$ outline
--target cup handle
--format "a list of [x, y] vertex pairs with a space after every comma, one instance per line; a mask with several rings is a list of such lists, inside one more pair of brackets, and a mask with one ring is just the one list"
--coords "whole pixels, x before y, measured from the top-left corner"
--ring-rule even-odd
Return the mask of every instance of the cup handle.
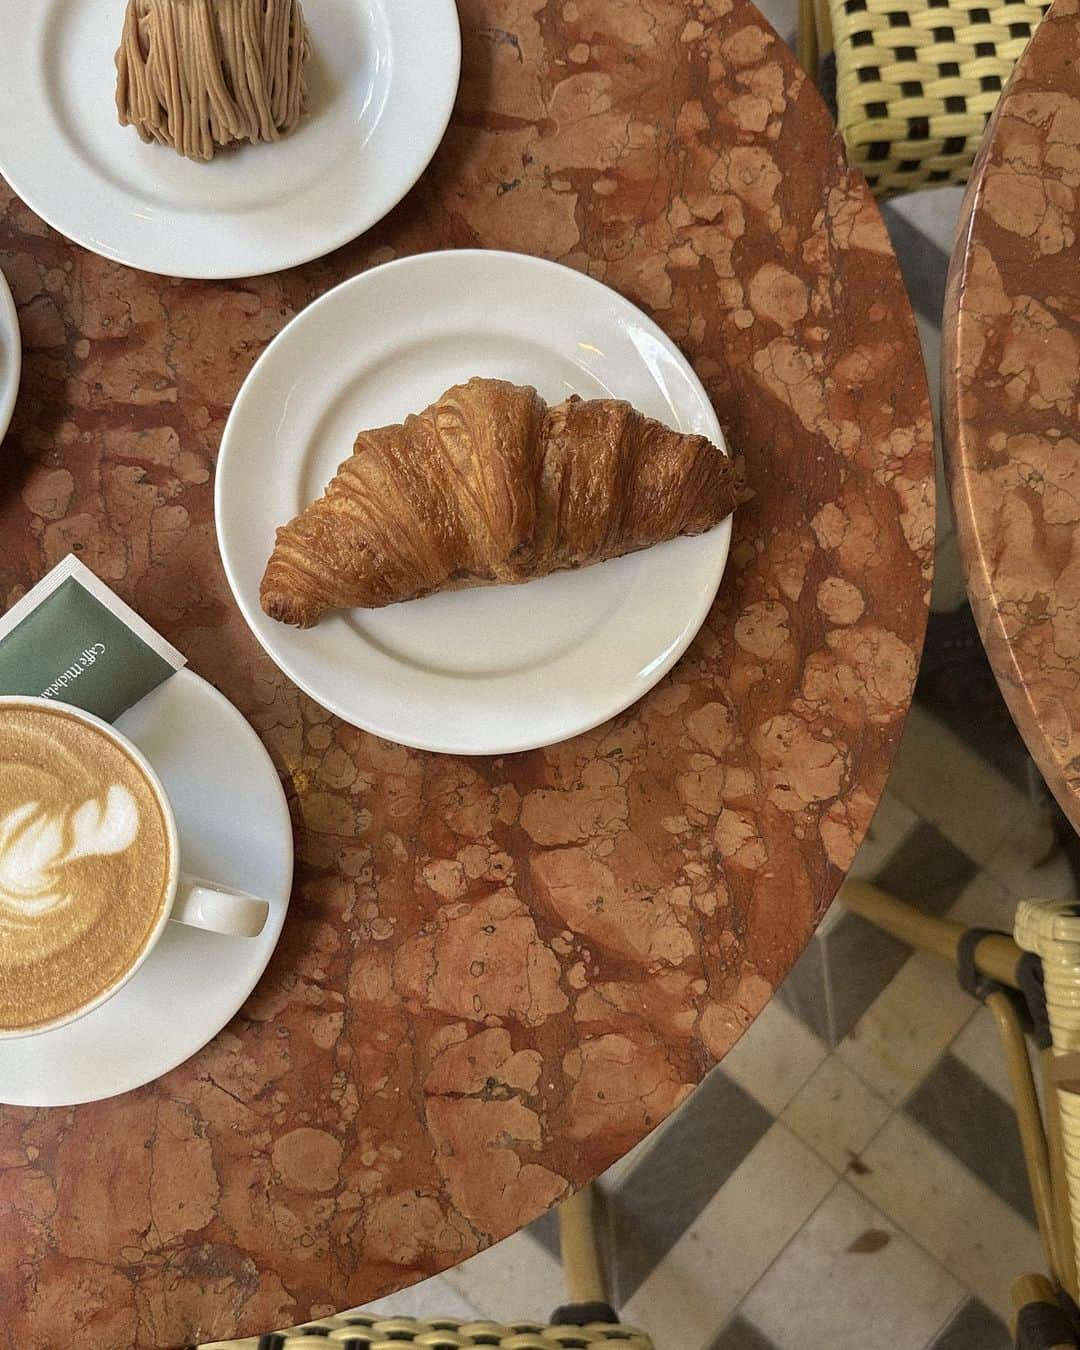
[[269, 902], [241, 892], [223, 889], [197, 878], [181, 873], [170, 916], [171, 920], [193, 927], [227, 935], [247, 937], [257, 936], [265, 925], [269, 912]]

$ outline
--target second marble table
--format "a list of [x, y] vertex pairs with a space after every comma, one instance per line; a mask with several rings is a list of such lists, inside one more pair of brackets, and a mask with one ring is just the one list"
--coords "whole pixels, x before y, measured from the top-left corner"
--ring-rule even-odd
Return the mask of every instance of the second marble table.
[[952, 498], [971, 602], [991, 665], [1029, 750], [1071, 822], [1080, 830], [1080, 256], [1080, 8], [1075, 0], [1057, 0], [1037, 30], [1000, 101], [968, 189], [950, 274], [944, 329], [944, 431]]

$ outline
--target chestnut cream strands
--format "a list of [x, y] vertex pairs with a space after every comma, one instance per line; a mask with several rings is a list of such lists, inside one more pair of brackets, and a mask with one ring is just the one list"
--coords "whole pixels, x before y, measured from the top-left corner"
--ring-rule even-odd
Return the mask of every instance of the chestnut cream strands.
[[294, 127], [306, 109], [305, 63], [309, 52], [308, 34], [299, 0], [129, 0], [121, 43], [116, 55], [117, 76], [116, 101], [120, 124], [134, 126], [144, 141], [157, 141], [194, 160], [209, 161], [220, 148], [238, 142], [276, 141]]

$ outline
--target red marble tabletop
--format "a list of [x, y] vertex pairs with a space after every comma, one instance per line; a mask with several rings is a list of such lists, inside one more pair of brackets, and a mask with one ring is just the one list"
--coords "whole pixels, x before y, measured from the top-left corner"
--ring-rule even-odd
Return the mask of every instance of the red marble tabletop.
[[[287, 928], [270, 970], [240, 1016], [202, 1052], [154, 1085], [77, 1110], [0, 1110], [0, 1325], [13, 1346], [160, 1347], [268, 1328], [372, 1298], [456, 1262], [528, 1221], [624, 1153], [683, 1099], [755, 1017], [798, 956], [844, 875], [874, 811], [909, 703], [925, 624], [934, 529], [931, 421], [916, 332], [884, 227], [860, 177], [849, 173], [825, 109], [785, 46], [746, 0], [462, 0], [465, 62], [460, 101], [445, 143], [417, 190], [378, 228], [328, 259], [282, 275], [221, 285], [177, 282], [125, 270], [65, 242], [8, 193], [0, 194], [0, 259], [20, 304], [27, 363], [0, 491], [0, 598], [9, 603], [72, 548], [176, 643], [249, 717], [280, 767], [295, 821], [299, 871]], [[236, 389], [267, 341], [310, 299], [356, 271], [413, 251], [466, 245], [511, 248], [558, 259], [603, 279], [649, 311], [694, 360], [756, 495], [738, 517], [729, 571], [704, 630], [672, 674], [628, 714], [576, 740], [538, 753], [475, 761], [415, 753], [344, 726], [301, 695], [264, 657], [232, 604], [215, 547], [211, 494], [215, 451]]]
[[994, 672], [1026, 744], [1068, 817], [1080, 829], [1080, 257], [1080, 5], [1077, 0], [1057, 0], [1037, 30], [1000, 101], [968, 189], [949, 276], [943, 370], [947, 461], [953, 504], [972, 606]]

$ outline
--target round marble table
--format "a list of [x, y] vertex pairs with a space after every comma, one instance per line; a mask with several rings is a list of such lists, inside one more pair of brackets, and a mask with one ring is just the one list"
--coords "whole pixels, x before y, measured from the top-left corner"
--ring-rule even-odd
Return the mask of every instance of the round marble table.
[[[861, 179], [849, 173], [825, 109], [784, 45], [747, 0], [462, 0], [465, 70], [453, 127], [423, 183], [383, 225], [328, 259], [279, 276], [226, 284], [181, 283], [125, 270], [66, 243], [10, 195], [0, 195], [0, 260], [20, 302], [27, 363], [0, 495], [0, 598], [8, 604], [71, 548], [140, 610], [249, 716], [277, 762], [294, 812], [299, 867], [292, 911], [272, 967], [239, 1018], [194, 1059], [144, 1090], [77, 1110], [0, 1110], [0, 1303], [4, 1333], [20, 1344], [158, 1348], [268, 1328], [374, 1297], [452, 1264], [531, 1219], [619, 1157], [679, 1103], [755, 1017], [796, 959], [843, 877], [876, 806], [909, 702], [926, 618], [934, 523], [931, 421], [915, 327], [882, 223]], [[299, 694], [264, 658], [231, 602], [215, 548], [211, 492], [215, 452], [233, 395], [261, 349], [295, 311], [342, 278], [402, 253], [467, 244], [527, 250], [591, 272], [647, 309], [695, 361], [756, 496], [739, 514], [729, 571], [706, 627], [672, 675], [622, 718], [570, 743], [522, 756], [474, 761], [415, 753], [345, 727]]]
[[1080, 258], [1080, 5], [1077, 0], [1057, 0], [1037, 30], [1001, 98], [968, 189], [949, 276], [943, 368], [946, 452], [952, 499], [972, 606], [993, 670], [1028, 748], [1073, 825], [1080, 829]]

